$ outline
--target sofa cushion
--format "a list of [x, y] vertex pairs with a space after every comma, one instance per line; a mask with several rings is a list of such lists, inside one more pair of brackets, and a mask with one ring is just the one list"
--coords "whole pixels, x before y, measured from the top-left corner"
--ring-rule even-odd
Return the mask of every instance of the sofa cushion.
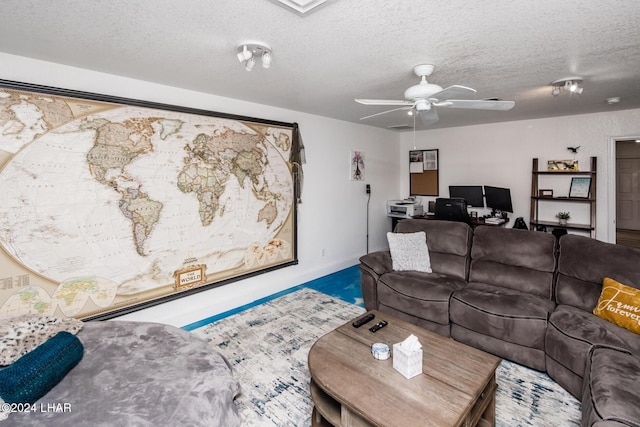
[[388, 232], [387, 237], [392, 260], [392, 267], [394, 271], [417, 271], [431, 273], [431, 264], [429, 256], [429, 252], [426, 241], [427, 237], [424, 231], [410, 233], [394, 233]]
[[590, 313], [572, 306], [564, 305], [558, 305], [550, 317], [546, 337], [546, 349], [547, 357], [552, 359], [558, 364], [552, 369], [548, 369], [548, 374], [562, 386], [575, 396], [579, 396], [581, 391], [578, 380], [584, 377], [587, 354], [594, 345], [605, 346], [640, 353], [640, 336], [597, 317]]
[[603, 284], [603, 288], [597, 304], [593, 311], [595, 315], [614, 324], [629, 330], [640, 335], [640, 290], [622, 284], [610, 278], [605, 278]]
[[558, 304], [568, 304], [590, 312], [594, 309], [601, 293], [603, 278], [608, 277], [635, 288], [640, 288], [640, 249], [636, 249], [619, 245], [607, 243], [579, 235], [568, 234], [562, 237], [559, 242], [558, 276], [556, 283], [556, 293], [555, 297]]
[[414, 271], [394, 272], [385, 274], [379, 279], [378, 294], [379, 303], [405, 313], [443, 325], [449, 325], [449, 301], [453, 292], [464, 287], [467, 283], [461, 279], [436, 273], [426, 273]]
[[450, 324], [450, 335], [457, 341], [493, 354], [499, 357], [508, 359], [515, 362], [540, 371], [545, 371], [545, 352], [542, 350], [508, 342], [501, 339], [485, 335], [468, 329], [456, 324]]
[[548, 317], [555, 306], [554, 302], [546, 298], [517, 290], [483, 283], [472, 282], [466, 287], [454, 293], [451, 299], [450, 308], [451, 322], [470, 330], [515, 344], [544, 350], [544, 340]]
[[612, 422], [627, 426], [640, 426], [640, 389], [637, 385], [640, 381], [640, 359], [636, 356], [610, 348], [594, 347], [589, 354], [586, 370], [582, 396], [583, 414], [582, 425], [606, 425], [600, 422]]
[[471, 227], [467, 224], [460, 222], [418, 219], [406, 219], [397, 223], [395, 233], [409, 233], [419, 231], [425, 231], [431, 263], [431, 268], [433, 272], [452, 276], [466, 280], [468, 276], [469, 260], [469, 255], [471, 247], [472, 233]]
[[532, 231], [482, 226], [474, 229], [473, 243], [471, 253], [471, 267], [469, 275], [469, 282], [489, 283], [493, 285], [516, 290], [548, 299], [552, 299], [552, 290], [556, 263], [555, 258], [555, 239], [551, 234]]

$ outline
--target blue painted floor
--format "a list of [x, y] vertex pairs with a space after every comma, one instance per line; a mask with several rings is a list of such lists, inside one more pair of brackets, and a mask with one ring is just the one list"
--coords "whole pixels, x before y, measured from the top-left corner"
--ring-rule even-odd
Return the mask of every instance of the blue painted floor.
[[356, 265], [314, 280], [303, 285], [305, 287], [319, 291], [350, 303], [364, 307], [360, 283], [361, 275], [358, 265]]
[[242, 311], [303, 288], [310, 288], [350, 303], [364, 307], [360, 284], [360, 273], [358, 265], [353, 266], [303, 284], [266, 297], [236, 308], [182, 327], [182, 329], [189, 331], [196, 329]]

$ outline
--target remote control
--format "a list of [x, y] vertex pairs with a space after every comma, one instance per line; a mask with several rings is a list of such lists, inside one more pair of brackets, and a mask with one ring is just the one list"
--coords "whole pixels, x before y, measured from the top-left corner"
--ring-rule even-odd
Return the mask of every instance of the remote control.
[[372, 333], [374, 333], [380, 329], [386, 326], [387, 326], [388, 322], [382, 320], [375, 325], [369, 329]]
[[352, 323], [353, 327], [358, 328], [372, 320], [375, 316], [375, 315], [370, 313], [357, 320]]

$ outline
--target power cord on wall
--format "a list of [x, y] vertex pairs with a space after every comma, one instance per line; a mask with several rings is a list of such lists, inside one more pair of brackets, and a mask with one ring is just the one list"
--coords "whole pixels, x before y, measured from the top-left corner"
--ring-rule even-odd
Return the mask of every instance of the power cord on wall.
[[368, 196], [367, 202], [366, 223], [366, 253], [369, 253], [369, 204], [371, 196], [371, 188], [370, 184], [366, 184], [366, 193]]

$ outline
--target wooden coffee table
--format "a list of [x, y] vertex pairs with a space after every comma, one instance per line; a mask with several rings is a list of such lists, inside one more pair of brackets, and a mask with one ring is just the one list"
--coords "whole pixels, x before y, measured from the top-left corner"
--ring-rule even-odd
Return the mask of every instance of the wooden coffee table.
[[[313, 426], [478, 426], [495, 426], [495, 392], [496, 388], [495, 371], [502, 359], [377, 311], [371, 311], [376, 318], [356, 330], [351, 321], [320, 338], [309, 351], [308, 362], [311, 375], [311, 396], [314, 403]], [[391, 349], [394, 344], [402, 341], [412, 333], [419, 338], [423, 349], [423, 373], [408, 380], [392, 367], [392, 358], [383, 361], [374, 359], [371, 353], [371, 345], [376, 342], [387, 343]], [[380, 320], [386, 320], [388, 325], [374, 334], [368, 329]]]

